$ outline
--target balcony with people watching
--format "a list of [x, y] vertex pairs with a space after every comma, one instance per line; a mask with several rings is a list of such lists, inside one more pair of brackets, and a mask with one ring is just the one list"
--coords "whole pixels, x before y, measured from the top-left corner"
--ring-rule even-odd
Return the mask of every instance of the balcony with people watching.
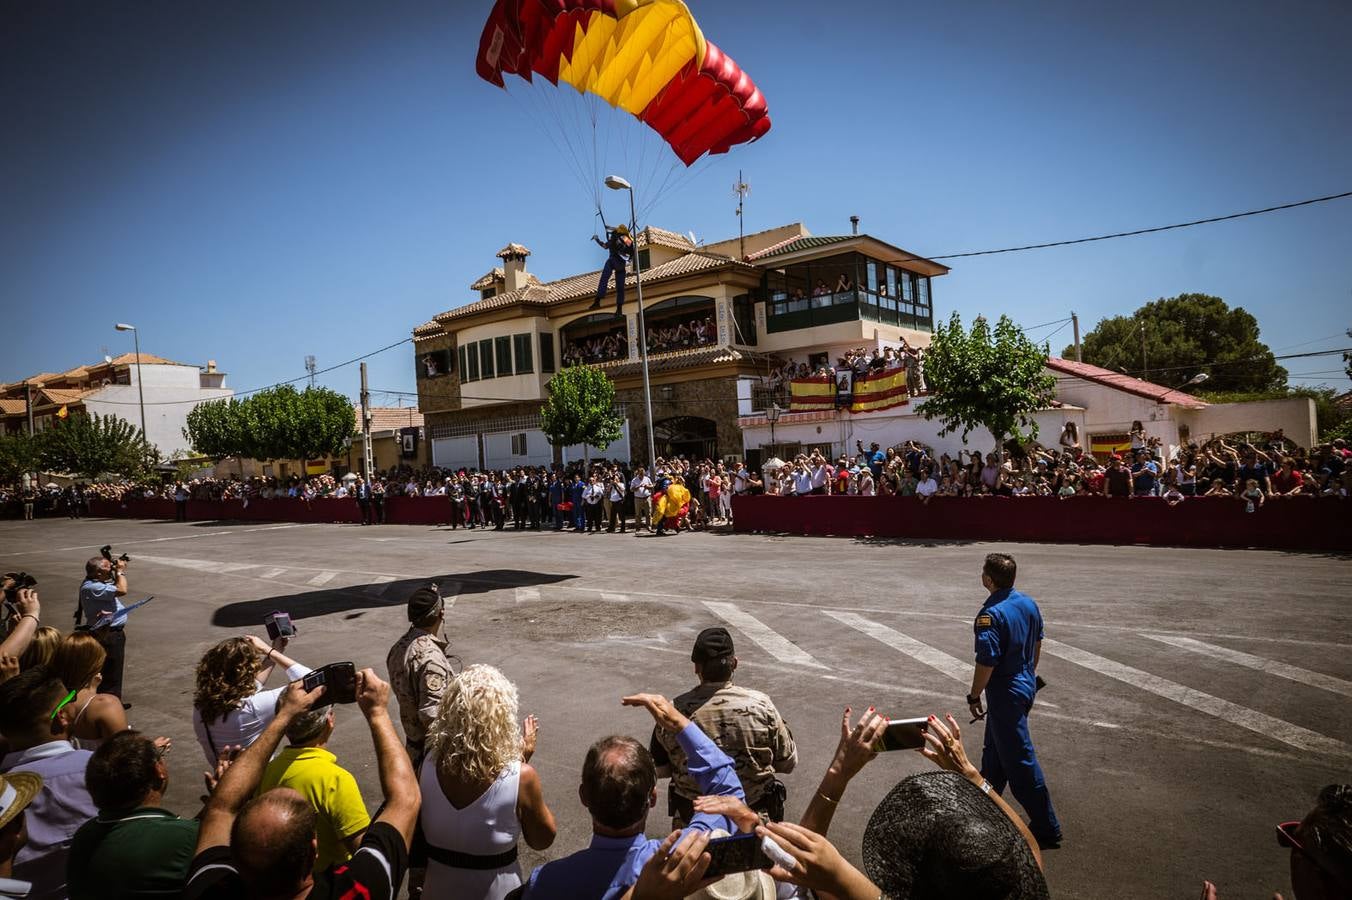
[[766, 299], [766, 326], [769, 334], [858, 320], [875, 322], [920, 332], [931, 332], [933, 325], [930, 276], [860, 252], [846, 252], [766, 270], [763, 280], [763, 293]]
[[626, 359], [628, 355], [628, 332], [626, 320], [607, 313], [590, 315], [575, 320], [564, 326], [561, 331], [563, 365], [596, 364]]

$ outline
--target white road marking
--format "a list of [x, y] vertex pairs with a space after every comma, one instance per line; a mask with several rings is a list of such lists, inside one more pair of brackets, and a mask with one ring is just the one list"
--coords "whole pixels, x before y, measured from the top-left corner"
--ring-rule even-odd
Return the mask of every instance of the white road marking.
[[515, 590], [515, 601], [517, 604], [533, 602], [537, 602], [541, 599], [539, 587], [517, 587]]
[[854, 613], [834, 610], [821, 610], [824, 614], [893, 648], [937, 670], [952, 679], [970, 685], [974, 666], [887, 626], [864, 618]]
[[1352, 683], [1338, 678], [1240, 651], [1184, 637], [1164, 634], [1144, 633], [1144, 637], [1182, 649], [1187, 650], [1297, 682], [1346, 696], [1352, 697]]
[[614, 603], [631, 603], [630, 597], [626, 594], [606, 592], [600, 592], [600, 598], [603, 602]]
[[266, 579], [274, 579], [286, 573], [286, 568], [271, 568], [266, 571], [261, 573], [258, 577]]
[[712, 612], [743, 633], [780, 662], [789, 663], [816, 669], [828, 669], [808, 653], [733, 604], [729, 603], [705, 601], [704, 605]]
[[308, 580], [307, 584], [314, 586], [321, 586], [326, 584], [339, 574], [335, 571], [323, 571]]
[[232, 563], [223, 563], [217, 571], [224, 573], [233, 573], [253, 569], [260, 567], [256, 564]]
[[1302, 727], [1129, 666], [1050, 639], [1042, 642], [1044, 652], [1156, 695], [1300, 749], [1342, 756], [1352, 756], [1352, 746]]
[[364, 592], [369, 595], [378, 596], [383, 595], [390, 584], [397, 580], [389, 576], [376, 576], [371, 583], [365, 587]]

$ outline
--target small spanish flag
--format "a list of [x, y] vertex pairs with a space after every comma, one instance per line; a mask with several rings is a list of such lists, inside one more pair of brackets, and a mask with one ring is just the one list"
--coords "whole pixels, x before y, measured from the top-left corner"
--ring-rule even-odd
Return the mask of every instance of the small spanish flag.
[[69, 415], [67, 405], [62, 405], [56, 413], [56, 417], [62, 419], [66, 419]]

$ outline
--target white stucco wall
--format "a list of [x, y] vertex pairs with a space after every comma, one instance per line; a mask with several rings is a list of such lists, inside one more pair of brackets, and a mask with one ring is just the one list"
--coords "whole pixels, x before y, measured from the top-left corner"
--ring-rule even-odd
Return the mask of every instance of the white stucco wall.
[[1182, 418], [1189, 423], [1192, 439], [1198, 441], [1208, 439], [1212, 436], [1244, 431], [1272, 432], [1281, 429], [1287, 438], [1306, 448], [1313, 446], [1316, 439], [1316, 415], [1314, 401], [1307, 397], [1294, 397], [1285, 399], [1219, 404], [1213, 404], [1204, 409], [1185, 414]]
[[[563, 460], [565, 464], [576, 461], [581, 461], [585, 458], [596, 459], [614, 459], [627, 460], [631, 459], [630, 446], [630, 422], [626, 419], [622, 424], [622, 437], [602, 450], [593, 447], [585, 449], [583, 445], [571, 445], [563, 448]], [[646, 443], [646, 434], [639, 438]]]
[[452, 469], [469, 468], [478, 468], [478, 435], [437, 439], [431, 441], [432, 464], [438, 467]]
[[[196, 367], [171, 365], [142, 365], [141, 370], [144, 385], [145, 425], [147, 439], [166, 457], [180, 451], [188, 452], [191, 448], [183, 434], [188, 414], [195, 406], [207, 401], [231, 397], [235, 392], [230, 388], [204, 389], [200, 387], [200, 372]], [[131, 385], [109, 385], [98, 389], [84, 399], [85, 410], [102, 416], [114, 415], [140, 427], [140, 405], [138, 396], [136, 366], [130, 368]]]

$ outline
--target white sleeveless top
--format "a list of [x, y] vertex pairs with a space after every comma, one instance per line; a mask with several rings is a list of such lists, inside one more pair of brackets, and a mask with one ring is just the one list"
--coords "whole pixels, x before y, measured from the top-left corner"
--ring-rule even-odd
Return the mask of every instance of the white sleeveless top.
[[[483, 794], [464, 809], [456, 809], [445, 796], [437, 777], [435, 761], [429, 757], [422, 766], [419, 780], [423, 800], [420, 817], [425, 838], [431, 846], [463, 853], [484, 856], [505, 853], [518, 843], [522, 827], [516, 815], [521, 762], [513, 762], [500, 773], [497, 779]], [[500, 900], [522, 884], [518, 862], [492, 870], [453, 868], [429, 859], [423, 896], [434, 897], [453, 897], [460, 900]]]

